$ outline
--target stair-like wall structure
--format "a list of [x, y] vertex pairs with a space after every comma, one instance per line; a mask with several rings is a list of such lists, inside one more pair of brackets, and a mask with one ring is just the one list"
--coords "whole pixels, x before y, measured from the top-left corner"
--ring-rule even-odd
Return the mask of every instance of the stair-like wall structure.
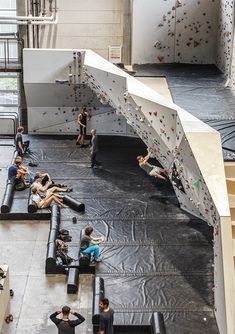
[[[144, 141], [147, 146], [152, 148], [154, 155], [164, 168], [168, 170], [169, 176], [180, 204], [181, 208], [202, 219], [214, 227], [214, 277], [215, 311], [220, 333], [225, 334], [234, 334], [234, 287], [233, 248], [231, 222], [221, 143], [220, 134], [173, 103], [169, 102], [154, 91], [106, 60], [89, 50], [38, 50], [24, 49], [24, 83], [29, 113], [28, 117], [32, 132], [40, 133], [40, 122], [47, 125], [48, 133], [69, 133], [68, 120], [76, 125], [76, 111], [84, 104], [87, 91], [90, 95], [89, 104], [92, 116], [92, 127], [98, 127], [98, 133], [109, 133], [108, 126], [113, 128], [112, 134], [131, 135], [137, 135]], [[99, 131], [100, 122], [98, 121], [97, 104], [104, 107], [111, 108], [102, 119], [102, 130]], [[111, 126], [117, 121], [121, 123], [126, 119], [121, 132], [120, 128]], [[59, 111], [55, 116], [55, 101], [60, 101]], [[33, 128], [35, 120], [36, 116], [37, 129]], [[63, 103], [63, 99], [65, 90], [67, 94]], [[60, 121], [58, 126], [58, 116]], [[60, 125], [64, 122], [65, 126]]]

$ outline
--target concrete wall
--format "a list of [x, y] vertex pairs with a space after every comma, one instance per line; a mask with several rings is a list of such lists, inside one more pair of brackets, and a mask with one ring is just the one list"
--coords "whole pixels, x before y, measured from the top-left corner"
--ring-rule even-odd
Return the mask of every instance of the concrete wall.
[[215, 63], [218, 25], [218, 16], [219, 0], [203, 0], [199, 1], [191, 0], [149, 0], [145, 1], [139, 0], [132, 0], [133, 12], [132, 35], [132, 63], [170, 63], [174, 62], [204, 64]]
[[[126, 54], [126, 48], [130, 48], [123, 40], [123, 34], [127, 37], [126, 28], [123, 24], [125, 12], [123, 2], [129, 2], [129, 0], [85, 0], [87, 1], [79, 0], [57, 0], [58, 25], [39, 26], [39, 48], [46, 48], [71, 49], [91, 49], [108, 60], [108, 45], [121, 45], [125, 44], [125, 56]], [[24, 2], [20, 3], [19, 13], [21, 14], [25, 13]]]

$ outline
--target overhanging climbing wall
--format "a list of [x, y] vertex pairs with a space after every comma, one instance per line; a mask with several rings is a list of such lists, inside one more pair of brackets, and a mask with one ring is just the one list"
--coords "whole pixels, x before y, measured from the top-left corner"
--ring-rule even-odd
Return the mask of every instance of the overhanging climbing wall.
[[[169, 172], [170, 178], [181, 207], [196, 216], [201, 218], [214, 227], [216, 231], [220, 231], [221, 217], [230, 217], [220, 136], [218, 132], [208, 126], [176, 105], [171, 103], [151, 89], [93, 52], [89, 50], [36, 50], [24, 49], [24, 81], [28, 110], [29, 128], [31, 132], [45, 133], [72, 133], [76, 128], [70, 129], [71, 123], [75, 127], [76, 114], [81, 106], [85, 104], [89, 107], [92, 117], [92, 126], [96, 127], [99, 133], [129, 135], [137, 134], [153, 151], [156, 158]], [[215, 287], [216, 313], [221, 333], [231, 333], [231, 310], [226, 307], [231, 301], [225, 299], [224, 285], [220, 282], [231, 281], [233, 277], [223, 277], [225, 271], [223, 261], [215, 261]], [[215, 243], [219, 256], [224, 256], [221, 250], [224, 246], [219, 234], [215, 233]], [[108, 108], [101, 120], [101, 125], [98, 120], [104, 109]], [[228, 254], [227, 262], [232, 264], [232, 254]]]

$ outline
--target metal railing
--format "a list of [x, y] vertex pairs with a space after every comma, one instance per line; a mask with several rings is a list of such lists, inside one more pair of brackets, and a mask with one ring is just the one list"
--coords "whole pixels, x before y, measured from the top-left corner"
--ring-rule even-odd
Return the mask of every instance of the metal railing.
[[21, 70], [23, 45], [24, 47], [23, 39], [18, 38], [17, 34], [11, 34], [14, 36], [8, 36], [4, 37], [4, 34], [0, 34], [0, 69], [3, 71], [14, 70], [18, 71]]

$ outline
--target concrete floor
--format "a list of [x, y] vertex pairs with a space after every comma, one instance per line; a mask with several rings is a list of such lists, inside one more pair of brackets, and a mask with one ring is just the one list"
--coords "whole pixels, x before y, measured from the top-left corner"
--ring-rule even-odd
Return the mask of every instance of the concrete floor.
[[15, 294], [10, 302], [9, 311], [14, 317], [14, 322], [9, 324], [5, 324], [2, 330], [2, 334], [51, 333], [57, 333], [55, 325], [47, 318], [53, 311], [59, 309], [65, 304], [77, 310], [86, 318], [87, 322], [79, 327], [76, 333], [91, 333], [92, 331], [90, 324], [92, 301], [92, 275], [80, 276], [79, 292], [75, 295], [67, 295], [66, 288], [66, 280], [65, 276], [45, 276], [44, 271], [46, 247], [49, 229], [49, 222], [2, 222], [0, 225], [0, 263], [5, 263], [9, 265], [10, 271], [10, 287], [14, 290]]
[[[93, 277], [90, 275], [80, 276], [79, 287], [79, 292], [75, 295], [67, 295], [66, 288], [66, 278], [63, 276], [46, 277], [44, 273], [44, 269], [46, 252], [46, 247], [49, 229], [49, 222], [35, 222], [31, 221], [23, 222], [8, 222], [0, 221], [0, 264], [8, 264], [10, 272], [10, 288], [14, 290], [15, 296], [10, 300], [9, 311], [14, 317], [14, 321], [9, 324], [4, 324], [1, 333], [4, 334], [49, 334], [57, 333], [57, 329], [48, 317], [51, 313], [60, 308], [65, 304], [77, 310], [86, 318], [86, 322], [78, 327], [76, 333], [85, 334], [92, 333], [91, 319], [92, 297], [92, 283]], [[5, 186], [7, 171], [7, 167], [12, 158], [13, 152], [13, 148], [5, 147], [0, 146], [0, 200], [1, 202]]]

